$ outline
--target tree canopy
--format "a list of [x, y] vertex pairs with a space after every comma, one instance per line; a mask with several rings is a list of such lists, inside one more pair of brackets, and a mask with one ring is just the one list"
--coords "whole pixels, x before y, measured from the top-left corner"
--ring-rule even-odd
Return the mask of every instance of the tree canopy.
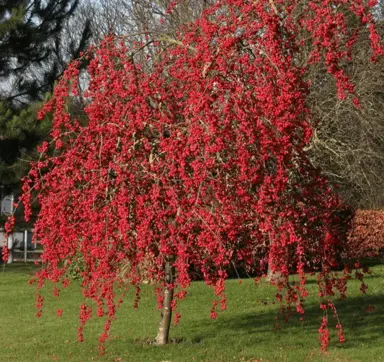
[[[359, 34], [354, 47], [352, 61], [344, 62], [343, 67], [346, 73], [354, 81], [362, 109], [358, 113], [352, 102], [345, 102], [336, 96], [337, 90], [334, 77], [329, 74], [324, 63], [313, 64], [304, 77], [310, 84], [311, 91], [307, 101], [312, 113], [311, 119], [315, 132], [307, 149], [312, 163], [321, 168], [333, 186], [337, 188], [343, 201], [356, 208], [369, 209], [381, 208], [384, 204], [383, 195], [384, 150], [382, 146], [384, 134], [383, 111], [383, 99], [381, 89], [383, 64], [383, 59], [378, 59], [377, 64], [370, 62], [368, 55], [370, 47], [369, 29], [363, 29], [355, 14], [351, 13], [347, 7], [340, 7], [350, 30]], [[216, 1], [209, 0], [181, 0], [171, 13], [167, 9], [172, 0], [134, 0], [129, 2], [122, 0], [100, 0], [96, 2], [84, 0], [78, 12], [80, 19], [91, 15], [92, 41], [96, 45], [107, 35], [111, 33], [117, 35], [132, 34], [129, 40], [131, 45], [135, 42], [147, 42], [159, 38], [159, 33], [164, 37], [174, 37], [182, 27], [200, 16], [202, 11]], [[305, 29], [301, 29], [303, 42], [296, 61], [306, 63], [311, 52], [311, 41], [305, 37]], [[383, 12], [383, 3], [379, 1], [372, 11], [377, 21], [377, 30], [380, 35], [384, 35]], [[145, 60], [145, 53], [154, 54], [149, 44], [142, 58], [136, 56], [136, 60], [150, 66]], [[299, 7], [295, 10], [298, 14], [305, 9]]]

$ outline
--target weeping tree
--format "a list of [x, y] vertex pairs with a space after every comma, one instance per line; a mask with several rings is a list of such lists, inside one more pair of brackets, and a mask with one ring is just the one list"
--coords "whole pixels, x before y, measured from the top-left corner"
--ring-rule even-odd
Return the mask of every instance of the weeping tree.
[[[319, 332], [323, 349], [329, 343], [328, 309], [334, 314], [335, 308], [330, 297], [338, 291], [344, 297], [350, 269], [346, 268], [341, 275], [331, 271], [337, 263], [337, 250], [343, 242], [334, 210], [340, 206], [340, 201], [319, 170], [312, 165], [306, 152], [313, 133], [310, 110], [306, 103], [312, 89], [304, 77], [312, 65], [322, 62], [336, 81], [339, 97], [354, 103], [358, 112], [359, 102], [352, 83], [341, 66], [348, 60], [357, 34], [350, 31], [343, 15], [349, 10], [370, 31], [372, 59], [383, 54], [370, 10], [374, 3], [329, 0], [321, 1], [268, 1], [220, 0], [174, 38], [160, 36], [153, 45], [158, 52], [145, 54], [150, 68], [141, 62], [147, 43], [138, 43], [135, 48], [127, 47], [126, 37], [108, 37], [97, 47], [92, 47], [82, 56], [89, 60], [88, 72], [90, 81], [85, 92], [81, 94], [79, 60], [72, 63], [55, 89], [53, 98], [41, 109], [40, 118], [49, 113], [53, 116], [52, 142], [39, 145], [40, 158], [24, 181], [22, 202], [28, 219], [31, 199], [36, 194], [42, 207], [35, 225], [35, 236], [44, 246], [42, 270], [36, 276], [39, 290], [47, 279], [56, 284], [55, 293], [69, 282], [65, 272], [80, 256], [84, 267], [81, 274], [83, 294], [91, 301], [80, 306], [79, 340], [83, 340], [83, 327], [95, 308], [98, 316], [105, 318], [104, 332], [100, 337], [100, 351], [108, 337], [111, 324], [124, 295], [133, 289], [136, 296], [134, 307], [138, 305], [143, 274], [153, 281], [162, 316], [155, 343], [167, 344], [172, 311], [178, 322], [177, 304], [186, 294], [191, 281], [191, 266], [200, 270], [206, 283], [214, 292], [211, 317], [216, 318], [218, 309], [226, 309], [225, 284], [230, 263], [241, 263], [250, 271], [264, 271], [266, 252], [273, 272], [280, 275], [273, 281], [278, 291], [276, 295], [283, 311], [304, 313], [303, 303], [307, 295], [305, 267], [316, 264], [321, 266], [317, 281], [324, 314]], [[77, 119], [69, 110], [68, 103], [80, 95], [86, 100], [85, 121]], [[306, 63], [300, 61], [304, 33], [311, 42], [311, 50]], [[37, 300], [38, 316], [42, 313], [43, 298], [38, 292]], [[297, 273], [301, 282], [291, 284], [288, 276]], [[342, 326], [338, 324], [338, 339], [344, 340]], [[10, 231], [15, 220], [11, 216], [6, 228]], [[177, 2], [173, 2], [167, 12], [177, 9]]]

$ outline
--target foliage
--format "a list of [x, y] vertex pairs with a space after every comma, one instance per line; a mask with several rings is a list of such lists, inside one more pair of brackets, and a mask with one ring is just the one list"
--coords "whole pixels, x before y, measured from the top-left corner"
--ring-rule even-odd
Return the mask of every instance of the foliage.
[[[17, 26], [21, 24], [25, 15], [25, 7], [15, 5], [13, 1], [12, 8], [6, 7], [3, 3], [0, 9], [0, 17], [1, 21], [0, 32], [0, 38], [3, 38], [9, 32], [15, 30]], [[7, 14], [7, 10], [11, 10], [9, 14]]]
[[84, 270], [84, 262], [81, 254], [77, 254], [77, 255], [71, 257], [64, 261], [67, 265], [66, 273], [66, 277], [73, 280], [77, 280], [81, 279], [82, 273]]
[[5, 102], [0, 102], [0, 127], [2, 136], [0, 138], [0, 179], [2, 184], [6, 186], [7, 192], [11, 192], [20, 182], [20, 179], [28, 173], [29, 169], [29, 163], [33, 160], [37, 159], [39, 154], [36, 150], [36, 145], [48, 138], [51, 126], [51, 118], [47, 117], [42, 121], [37, 121], [37, 112], [42, 103], [34, 103], [19, 112], [15, 112], [11, 111]]
[[353, 218], [352, 227], [349, 232], [348, 235], [346, 252], [348, 257], [363, 258], [378, 257], [384, 250], [384, 210], [357, 210]]
[[57, 0], [27, 2], [23, 0], [5, 0], [0, 6], [0, 13], [3, 21], [1, 25], [0, 64], [1, 71], [0, 76], [1, 81], [9, 83], [2, 91], [2, 100], [8, 101], [10, 109], [17, 109], [24, 104], [28, 104], [33, 101], [40, 100], [45, 93], [51, 91], [54, 81], [62, 73], [62, 68], [69, 59], [78, 57], [80, 51], [84, 48], [86, 40], [89, 35], [89, 25], [85, 24], [83, 35], [76, 43], [70, 44], [66, 50], [61, 40], [66, 19], [72, 16], [78, 4], [76, 0], [57, 1]]
[[[326, 64], [312, 64], [306, 73], [305, 78], [309, 83], [311, 92], [307, 100], [308, 105], [311, 110], [311, 121], [315, 130], [310, 144], [307, 148], [311, 162], [323, 172], [334, 187], [338, 187], [338, 192], [344, 202], [356, 208], [375, 209], [384, 207], [384, 177], [384, 149], [383, 145], [384, 133], [384, 120], [382, 116], [384, 109], [382, 86], [384, 82], [384, 58], [378, 59], [376, 64], [370, 62], [367, 55], [370, 51], [369, 29], [362, 29], [355, 14], [340, 6], [350, 31], [359, 33], [354, 47], [352, 61], [343, 62], [343, 69], [354, 82], [362, 109], [358, 113], [352, 102], [346, 102], [337, 98], [335, 80], [327, 71]], [[173, 12], [166, 11], [172, 0], [133, 0], [128, 2], [123, 0], [101, 0], [97, 2], [86, 0], [78, 13], [85, 17], [92, 13], [91, 26], [93, 43], [98, 44], [104, 36], [112, 33], [116, 35], [133, 34], [129, 39], [131, 44], [138, 41], [146, 42], [155, 41], [159, 34], [174, 35], [184, 26], [201, 15], [202, 10], [215, 2], [211, 0], [180, 0]], [[305, 29], [301, 29], [303, 42], [296, 60], [301, 64], [305, 64], [311, 51], [312, 42], [305, 35]], [[377, 20], [377, 30], [381, 37], [384, 33], [383, 15], [384, 3], [379, 1], [374, 10]], [[149, 46], [141, 58], [136, 56], [135, 61], [150, 67], [146, 60], [146, 54], [153, 54], [154, 50]], [[297, 14], [306, 9], [298, 7]]]
[[[160, 37], [158, 41], [168, 45], [167, 51], [162, 45], [154, 57], [147, 57], [152, 69], [148, 73], [134, 58], [147, 44], [138, 44], [136, 49], [128, 49], [123, 39], [108, 38], [97, 48], [88, 51], [90, 83], [86, 92], [81, 95], [79, 87], [79, 61], [70, 65], [40, 115], [53, 113], [52, 148], [46, 141], [39, 147], [40, 157], [24, 181], [22, 202], [28, 219], [32, 194], [37, 191], [42, 208], [35, 226], [35, 235], [44, 246], [43, 269], [37, 277], [39, 289], [47, 280], [67, 286], [69, 282], [65, 277], [67, 266], [61, 262], [81, 252], [84, 262], [82, 289], [85, 296], [95, 301], [98, 316], [107, 316], [104, 331], [99, 338], [101, 351], [125, 291], [120, 272], [128, 260], [130, 267], [124, 276], [134, 286], [137, 306], [140, 296], [141, 269], [149, 257], [146, 274], [166, 290], [176, 291], [171, 308], [177, 311], [177, 301], [184, 298], [191, 281], [189, 265], [197, 266], [202, 272], [206, 284], [213, 287], [216, 297], [212, 305], [211, 317], [216, 318], [218, 309], [226, 310], [225, 281], [227, 277], [226, 268], [233, 262], [242, 261], [249, 270], [263, 270], [266, 263], [263, 251], [267, 249], [272, 270], [281, 276], [275, 280], [282, 312], [289, 314], [294, 309], [303, 315], [305, 298], [308, 294], [304, 268], [313, 264], [322, 265], [317, 281], [324, 316], [320, 330], [322, 349], [329, 344], [328, 311], [338, 317], [331, 298], [338, 290], [343, 298], [350, 272], [347, 268], [341, 276], [333, 272], [342, 235], [334, 225], [340, 201], [318, 169], [312, 166], [305, 151], [312, 137], [311, 113], [306, 103], [310, 88], [304, 77], [313, 64], [322, 63], [335, 80], [340, 99], [348, 99], [360, 107], [353, 85], [341, 66], [350, 58], [357, 33], [349, 31], [343, 12], [350, 11], [370, 31], [372, 60], [383, 53], [370, 11], [374, 2], [330, 0], [305, 2], [222, 0], [206, 11], [176, 39]], [[68, 99], [82, 95], [87, 101], [87, 122], [81, 122], [68, 111]], [[79, 340], [83, 340], [83, 327], [92, 314], [91, 304], [83, 303], [80, 309]], [[297, 61], [304, 35], [311, 43], [311, 52], [304, 66]], [[171, 262], [176, 271], [175, 279], [168, 279], [164, 271]], [[294, 267], [300, 281], [290, 284], [289, 275]], [[38, 293], [37, 301], [38, 315], [42, 313], [43, 297]], [[338, 338], [344, 340], [343, 329], [338, 322]], [[10, 230], [15, 219], [11, 218], [5, 229]], [[164, 300], [157, 288], [159, 306]]]

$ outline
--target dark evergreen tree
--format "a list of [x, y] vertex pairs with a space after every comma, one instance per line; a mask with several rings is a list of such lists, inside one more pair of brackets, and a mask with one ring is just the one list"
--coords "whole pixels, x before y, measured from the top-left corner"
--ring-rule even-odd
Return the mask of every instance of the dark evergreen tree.
[[76, 38], [70, 30], [70, 19], [75, 13], [79, 0], [0, 0], [0, 141], [0, 183], [5, 186], [5, 192], [17, 189], [20, 178], [24, 175], [28, 167], [26, 160], [32, 160], [35, 156], [34, 151], [37, 144], [49, 136], [50, 120], [36, 121], [36, 115], [40, 102], [49, 97], [55, 82], [60, 76], [70, 60], [79, 56], [80, 52], [86, 47], [90, 34], [89, 20], [85, 20], [82, 26], [81, 35]]

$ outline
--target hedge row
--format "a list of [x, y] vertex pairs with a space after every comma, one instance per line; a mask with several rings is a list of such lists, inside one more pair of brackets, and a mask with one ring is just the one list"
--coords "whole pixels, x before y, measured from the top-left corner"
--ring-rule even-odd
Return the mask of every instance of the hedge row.
[[347, 235], [347, 240], [346, 251], [348, 257], [357, 258], [369, 258], [381, 256], [384, 250], [384, 210], [357, 210], [352, 219], [351, 227]]

